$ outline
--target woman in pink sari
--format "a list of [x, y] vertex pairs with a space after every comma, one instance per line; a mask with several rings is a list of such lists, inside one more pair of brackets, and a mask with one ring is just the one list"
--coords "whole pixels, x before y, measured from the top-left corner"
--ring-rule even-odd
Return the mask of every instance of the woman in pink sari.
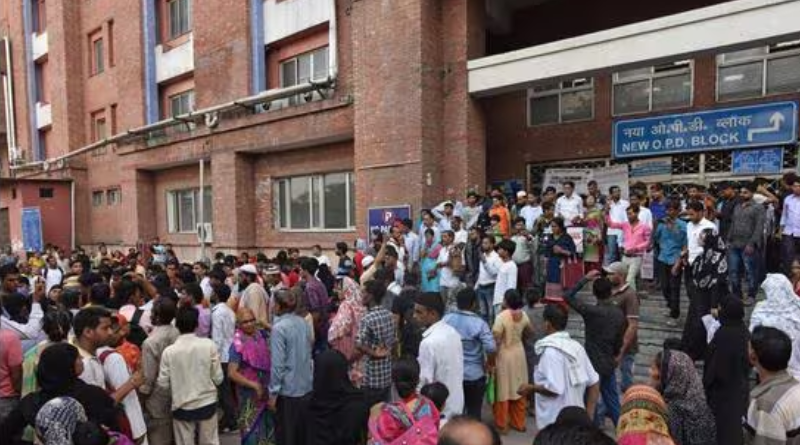
[[237, 327], [230, 350], [230, 361], [228, 371], [230, 380], [237, 385], [237, 391], [239, 398], [239, 424], [242, 445], [268, 445], [273, 443], [273, 422], [272, 415], [268, 409], [269, 394], [268, 389], [271, 367], [270, 349], [266, 331], [259, 330], [256, 325], [256, 320], [252, 310], [245, 308], [241, 308], [237, 314]]
[[355, 341], [360, 323], [367, 310], [363, 304], [359, 285], [349, 276], [343, 276], [341, 280], [342, 295], [339, 307], [332, 320], [328, 335], [328, 340], [331, 346], [343, 354], [350, 365], [350, 378], [355, 386], [359, 386], [363, 373], [361, 356], [356, 352]]

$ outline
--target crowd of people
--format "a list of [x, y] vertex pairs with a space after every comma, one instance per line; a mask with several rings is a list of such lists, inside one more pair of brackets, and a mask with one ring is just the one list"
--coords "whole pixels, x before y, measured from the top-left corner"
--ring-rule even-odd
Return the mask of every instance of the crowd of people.
[[[220, 433], [237, 430], [244, 445], [494, 444], [512, 430], [526, 433], [531, 415], [536, 421], [529, 437], [537, 444], [709, 445], [714, 444], [800, 444], [800, 179], [786, 174], [780, 191], [770, 191], [763, 183], [719, 184], [714, 191], [692, 185], [685, 196], [667, 195], [660, 184], [633, 184], [627, 201], [615, 185], [604, 195], [593, 181], [580, 196], [573, 183], [508, 196], [498, 189], [468, 193], [464, 201], [450, 200], [420, 213], [419, 220], [395, 220], [388, 233], [372, 232], [369, 240], [336, 243], [334, 259], [316, 245], [303, 257], [298, 249], [288, 249], [269, 259], [264, 253], [217, 254], [212, 261], [181, 262], [171, 246], [156, 239], [123, 252], [100, 246], [92, 253], [49, 246], [42, 252], [0, 255], [0, 441], [13, 444], [76, 445], [101, 444], [218, 444]], [[649, 381], [634, 381], [641, 299], [655, 297], [644, 288], [663, 292], [664, 319], [655, 321], [683, 331], [680, 338], [669, 339], [650, 365]], [[582, 343], [567, 332], [569, 317], [581, 317], [586, 333]], [[690, 304], [683, 314], [680, 303], [684, 287]], [[748, 325], [745, 309], [755, 304]]]

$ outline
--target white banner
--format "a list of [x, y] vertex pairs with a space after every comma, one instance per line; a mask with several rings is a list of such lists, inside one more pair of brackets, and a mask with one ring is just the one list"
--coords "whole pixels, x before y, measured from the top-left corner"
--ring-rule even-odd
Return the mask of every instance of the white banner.
[[642, 263], [641, 274], [641, 278], [646, 280], [650, 280], [654, 279], [654, 266], [655, 268], [654, 259], [654, 255], [652, 251], [644, 254]]
[[563, 183], [570, 180], [576, 184], [576, 193], [581, 194], [587, 194], [587, 185], [590, 180], [597, 180], [599, 191], [606, 196], [611, 186], [619, 186], [621, 190], [623, 198], [627, 199], [629, 192], [628, 165], [616, 165], [616, 166], [596, 168], [594, 169], [573, 169], [555, 168], [546, 170], [542, 190], [546, 189], [549, 186], [555, 187], [558, 192], [562, 191]]

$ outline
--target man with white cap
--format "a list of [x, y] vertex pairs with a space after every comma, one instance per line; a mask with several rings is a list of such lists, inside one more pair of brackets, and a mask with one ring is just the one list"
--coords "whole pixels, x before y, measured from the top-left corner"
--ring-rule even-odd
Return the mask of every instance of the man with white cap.
[[627, 282], [628, 266], [621, 262], [614, 262], [603, 268], [613, 286], [611, 301], [622, 310], [627, 319], [627, 326], [624, 334], [622, 347], [616, 359], [616, 363], [620, 368], [622, 376], [621, 383], [621, 393], [625, 392], [633, 383], [633, 367], [635, 360], [635, 355], [638, 351], [638, 329], [640, 302], [636, 293]]
[[256, 319], [261, 328], [269, 328], [269, 298], [265, 289], [257, 280], [258, 271], [255, 265], [251, 264], [245, 264], [239, 268], [240, 282], [239, 280], [240, 288], [244, 288], [239, 301], [239, 306], [247, 308], [253, 311]]

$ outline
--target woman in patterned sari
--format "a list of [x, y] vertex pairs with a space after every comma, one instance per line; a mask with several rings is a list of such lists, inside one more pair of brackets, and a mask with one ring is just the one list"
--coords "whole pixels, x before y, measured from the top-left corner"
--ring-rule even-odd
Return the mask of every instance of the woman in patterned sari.
[[332, 348], [342, 353], [349, 363], [349, 376], [354, 385], [359, 386], [363, 373], [363, 362], [356, 352], [355, 340], [361, 320], [366, 313], [367, 309], [363, 303], [359, 285], [351, 277], [345, 276], [341, 278], [342, 293], [341, 302], [337, 311], [332, 320], [328, 335], [328, 340]]
[[242, 445], [271, 445], [273, 441], [273, 420], [268, 408], [268, 389], [271, 363], [266, 332], [257, 329], [255, 317], [252, 311], [246, 308], [240, 308], [237, 314], [237, 329], [234, 335], [234, 340], [230, 350], [230, 360], [228, 371], [230, 380], [236, 384], [239, 398], [239, 423]]

